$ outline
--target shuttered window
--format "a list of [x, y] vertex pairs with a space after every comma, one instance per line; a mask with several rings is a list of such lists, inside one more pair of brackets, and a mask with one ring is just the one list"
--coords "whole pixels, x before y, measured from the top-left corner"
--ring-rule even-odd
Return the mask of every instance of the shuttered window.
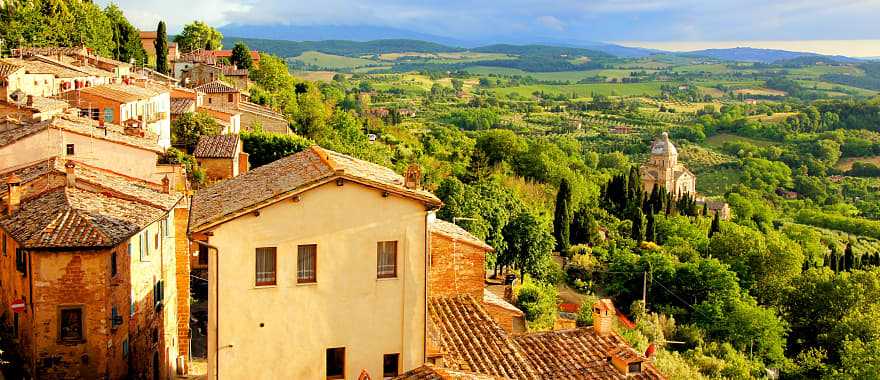
[[377, 278], [393, 278], [397, 277], [397, 241], [386, 241], [377, 243]]
[[276, 284], [276, 255], [277, 251], [276, 247], [264, 247], [256, 249], [256, 286], [267, 286]]
[[317, 246], [313, 244], [311, 245], [298, 245], [297, 266], [297, 283], [307, 283], [316, 282], [317, 260], [316, 259]]

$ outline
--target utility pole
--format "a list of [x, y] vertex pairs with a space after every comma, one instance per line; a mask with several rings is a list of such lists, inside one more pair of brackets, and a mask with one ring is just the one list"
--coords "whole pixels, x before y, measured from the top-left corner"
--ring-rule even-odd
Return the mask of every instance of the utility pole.
[[643, 291], [642, 300], [646, 310], [647, 310], [646, 298], [647, 288], [647, 271], [643, 271]]

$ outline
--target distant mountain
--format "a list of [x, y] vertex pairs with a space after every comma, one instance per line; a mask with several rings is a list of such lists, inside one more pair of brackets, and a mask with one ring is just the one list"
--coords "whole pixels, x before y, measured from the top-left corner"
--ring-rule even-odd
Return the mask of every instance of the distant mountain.
[[745, 47], [736, 47], [738, 48], [716, 49], [709, 49], [680, 53], [678, 55], [693, 57], [702, 57], [728, 61], [774, 63], [780, 61], [788, 61], [803, 57], [824, 57], [829, 58], [838, 63], [857, 63], [861, 60], [842, 56], [826, 56], [814, 53], [804, 52], [799, 52], [771, 49], [764, 49]]
[[574, 58], [580, 56], [586, 56], [593, 59], [600, 58], [613, 58], [611, 54], [595, 50], [576, 47], [564, 47], [545, 45], [522, 45], [497, 44], [469, 49], [475, 52], [508, 54], [512, 55], [527, 56], [549, 56], [553, 57], [568, 56]]
[[224, 36], [223, 46], [233, 46], [236, 41], [244, 41], [250, 49], [267, 52], [282, 57], [295, 57], [306, 51], [317, 51], [328, 54], [356, 57], [365, 55], [406, 52], [429, 53], [463, 51], [463, 48], [453, 47], [425, 41], [401, 39], [391, 39], [367, 41], [334, 40], [314, 41], [297, 41], [250, 38], [243, 38], [232, 36]]
[[225, 36], [234, 36], [259, 39], [297, 41], [315, 41], [338, 40], [362, 42], [380, 40], [416, 40], [430, 42], [438, 44], [455, 46], [472, 47], [478, 45], [452, 38], [388, 27], [374, 26], [323, 25], [305, 26], [276, 24], [272, 25], [251, 25], [229, 24], [218, 29]]

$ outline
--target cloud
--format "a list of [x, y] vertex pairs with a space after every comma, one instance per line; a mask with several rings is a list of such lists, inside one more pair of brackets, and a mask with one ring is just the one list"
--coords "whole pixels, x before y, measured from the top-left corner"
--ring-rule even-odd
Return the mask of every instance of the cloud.
[[179, 31], [183, 25], [197, 18], [217, 26], [228, 24], [351, 25], [392, 27], [462, 39], [491, 38], [501, 37], [526, 40], [535, 36], [589, 40], [667, 40], [832, 39], [880, 38], [880, 28], [875, 27], [875, 16], [880, 13], [880, 0], [608, 0], [485, 0], [476, 2], [471, 0], [323, 0], [319, 2], [302, 0], [115, 0], [137, 27], [152, 29], [161, 18], [167, 22], [171, 32]]

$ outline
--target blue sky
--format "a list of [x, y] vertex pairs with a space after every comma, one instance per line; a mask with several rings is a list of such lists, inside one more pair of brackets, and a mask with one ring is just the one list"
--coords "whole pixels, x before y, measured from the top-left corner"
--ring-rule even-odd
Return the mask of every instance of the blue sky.
[[598, 0], [594, 1], [460, 0], [429, 1], [407, 0], [323, 0], [319, 1], [247, 0], [116, 0], [136, 26], [152, 29], [161, 18], [167, 22], [172, 32], [195, 17], [217, 26], [229, 23], [257, 24], [332, 25], [358, 25], [385, 26], [465, 40], [481, 40], [654, 41], [709, 41], [849, 39], [880, 39], [880, 0], [754, 0], [732, 1], [697, 0]]

